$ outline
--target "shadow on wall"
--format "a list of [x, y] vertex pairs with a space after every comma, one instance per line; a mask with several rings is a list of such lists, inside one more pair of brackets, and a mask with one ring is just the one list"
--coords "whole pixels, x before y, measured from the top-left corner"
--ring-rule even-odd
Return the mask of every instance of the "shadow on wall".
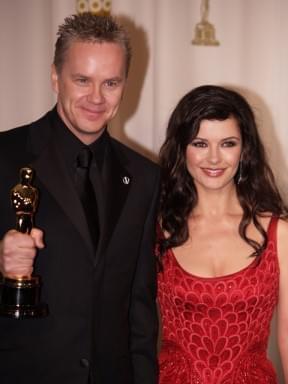
[[[268, 160], [276, 179], [277, 184], [284, 199], [288, 201], [287, 189], [288, 185], [287, 168], [285, 165], [285, 157], [283, 154], [279, 140], [276, 135], [272, 116], [269, 108], [260, 96], [248, 89], [227, 85], [227, 87], [235, 90], [245, 97], [251, 106], [255, 114], [256, 121], [260, 135], [266, 150]], [[277, 332], [276, 321], [277, 317], [275, 312], [272, 322], [268, 348], [268, 353], [269, 357], [272, 361], [277, 373], [279, 384], [284, 384], [284, 380], [279, 352], [277, 342]], [[279, 164], [281, 164], [281, 169], [279, 169]]]
[[277, 314], [275, 313], [273, 317], [271, 327], [271, 331], [268, 348], [268, 353], [269, 357], [272, 361], [277, 373], [278, 383], [281, 384], [285, 384], [283, 372], [282, 373], [281, 361], [279, 353], [277, 346]]
[[125, 132], [125, 124], [133, 115], [137, 109], [139, 102], [144, 81], [147, 70], [149, 58], [149, 52], [146, 32], [142, 27], [136, 26], [135, 22], [126, 16], [120, 15], [116, 17], [120, 24], [124, 26], [130, 36], [132, 48], [132, 59], [125, 92], [119, 111], [109, 128], [111, 135], [138, 152], [156, 162], [156, 157], [154, 153], [128, 137]]
[[235, 90], [245, 97], [251, 106], [254, 112], [261, 139], [265, 147], [266, 152], [269, 164], [273, 171], [277, 185], [286, 203], [288, 203], [288, 169], [279, 139], [276, 134], [275, 126], [272, 115], [269, 108], [261, 96], [250, 90], [245, 88], [226, 85], [226, 86]]

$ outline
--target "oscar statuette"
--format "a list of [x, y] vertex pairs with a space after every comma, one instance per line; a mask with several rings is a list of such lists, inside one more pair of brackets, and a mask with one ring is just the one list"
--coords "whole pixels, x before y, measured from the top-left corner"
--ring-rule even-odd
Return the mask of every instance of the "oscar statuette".
[[[41, 281], [40, 276], [3, 276], [2, 282], [0, 302], [0, 316], [4, 316], [16, 319], [35, 318], [44, 317], [48, 315], [48, 308], [47, 304], [40, 302]], [[23, 233], [29, 233], [33, 227], [34, 217], [38, 202], [38, 190], [31, 185], [34, 173], [30, 167], [26, 167], [20, 169], [20, 182], [15, 187], [11, 189], [11, 202], [16, 214], [16, 230]]]

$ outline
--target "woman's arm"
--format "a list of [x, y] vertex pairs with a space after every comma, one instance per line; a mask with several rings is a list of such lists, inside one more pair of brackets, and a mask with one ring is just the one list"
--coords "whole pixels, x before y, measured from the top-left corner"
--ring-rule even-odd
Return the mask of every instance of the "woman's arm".
[[278, 344], [282, 363], [283, 371], [285, 379], [285, 383], [288, 384], [288, 222], [279, 219], [278, 226], [277, 242], [278, 246], [278, 254], [280, 270], [279, 300], [278, 307], [278, 319], [277, 323], [278, 333]]

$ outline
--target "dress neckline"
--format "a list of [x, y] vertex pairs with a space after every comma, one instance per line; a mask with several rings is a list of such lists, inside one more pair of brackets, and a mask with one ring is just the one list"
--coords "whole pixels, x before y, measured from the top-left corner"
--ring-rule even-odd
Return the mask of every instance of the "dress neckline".
[[260, 265], [261, 262], [263, 258], [263, 253], [264, 255], [267, 250], [268, 244], [270, 240], [272, 228], [274, 228], [273, 222], [274, 224], [277, 220], [278, 219], [276, 217], [272, 215], [269, 222], [267, 229], [268, 242], [266, 247], [259, 256], [255, 256], [251, 262], [245, 267], [235, 272], [219, 276], [208, 276], [206, 277], [191, 273], [181, 266], [181, 265], [178, 261], [172, 249], [167, 250], [171, 256], [173, 261], [183, 273], [189, 277], [191, 277], [200, 280], [214, 281], [232, 278], [246, 271], [247, 270], [257, 266]]

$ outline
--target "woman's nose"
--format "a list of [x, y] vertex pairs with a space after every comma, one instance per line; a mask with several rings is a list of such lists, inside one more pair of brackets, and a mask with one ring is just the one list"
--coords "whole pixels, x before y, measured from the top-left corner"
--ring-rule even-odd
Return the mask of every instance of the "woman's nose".
[[219, 149], [216, 147], [212, 147], [209, 149], [208, 158], [209, 162], [213, 164], [217, 164], [220, 160], [220, 156]]

